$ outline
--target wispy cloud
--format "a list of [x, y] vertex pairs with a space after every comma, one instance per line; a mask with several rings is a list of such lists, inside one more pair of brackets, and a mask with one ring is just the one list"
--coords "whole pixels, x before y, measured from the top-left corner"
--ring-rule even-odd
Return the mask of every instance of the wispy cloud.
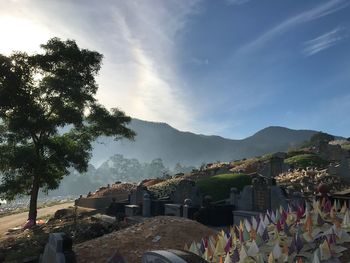
[[[186, 85], [178, 72], [177, 42], [191, 15], [196, 13], [199, 0], [181, 1], [171, 0], [167, 1], [155, 0], [148, 2], [140, 0], [130, 1], [106, 1], [107, 4], [102, 4], [98, 1], [88, 0], [83, 3], [79, 1], [56, 1], [24, 0], [20, 2], [12, 1], [4, 3], [0, 2], [0, 19], [3, 14], [11, 16], [14, 21], [32, 21], [41, 28], [49, 28], [52, 36], [75, 39], [80, 46], [101, 52], [104, 56], [103, 64], [98, 81], [100, 88], [97, 95], [100, 102], [109, 107], [119, 107], [133, 117], [149, 120], [166, 122], [180, 129], [193, 130], [195, 114], [190, 98], [185, 95]], [[8, 31], [12, 34], [2, 35], [4, 39], [22, 35], [23, 28], [19, 27], [14, 32]], [[26, 43], [27, 39], [20, 38], [11, 40], [11, 42]], [[35, 40], [34, 46], [47, 41], [41, 38]], [[24, 49], [27, 45], [22, 45], [19, 49]], [[50, 37], [46, 33], [45, 38]]]
[[241, 5], [249, 2], [252, 0], [226, 0], [226, 3], [229, 5]]
[[350, 5], [350, 1], [342, 0], [331, 0], [329, 1], [287, 19], [271, 29], [261, 35], [249, 43], [244, 45], [238, 52], [241, 53], [246, 53], [253, 52], [259, 49], [274, 38], [279, 35], [300, 24], [320, 18], [329, 15], [342, 9]]
[[307, 56], [310, 56], [315, 54], [321, 51], [331, 47], [338, 43], [340, 41], [347, 37], [348, 37], [348, 33], [346, 29], [345, 28], [337, 27], [329, 32], [310, 40], [305, 42], [304, 54]]

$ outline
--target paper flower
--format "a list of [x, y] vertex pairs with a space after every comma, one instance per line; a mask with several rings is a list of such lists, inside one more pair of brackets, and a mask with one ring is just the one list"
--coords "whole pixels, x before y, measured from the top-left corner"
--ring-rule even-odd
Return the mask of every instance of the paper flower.
[[254, 257], [255, 256], [259, 253], [259, 249], [254, 239], [252, 243], [251, 241], [251, 244], [247, 252], [248, 256]]
[[282, 255], [282, 251], [280, 246], [279, 243], [276, 243], [274, 246], [272, 251], [274, 259], [279, 259]]
[[272, 252], [270, 252], [268, 259], [268, 263], [275, 263], [275, 260]]
[[239, 252], [237, 247], [236, 247], [233, 252], [233, 254], [231, 258], [233, 262], [234, 263], [238, 263], [240, 260]]
[[225, 259], [224, 263], [233, 263], [231, 258], [229, 254], [230, 253], [227, 253]]
[[249, 257], [248, 256], [247, 252], [243, 244], [241, 247], [241, 249], [239, 255], [240, 261], [238, 262], [243, 262], [245, 258]]
[[328, 240], [324, 240], [320, 245], [319, 250], [320, 248], [320, 259], [323, 260], [329, 260], [327, 259], [331, 258], [331, 253], [329, 245], [327, 241]]
[[350, 221], [349, 210], [346, 210], [341, 226], [345, 228], [349, 228], [350, 226]]

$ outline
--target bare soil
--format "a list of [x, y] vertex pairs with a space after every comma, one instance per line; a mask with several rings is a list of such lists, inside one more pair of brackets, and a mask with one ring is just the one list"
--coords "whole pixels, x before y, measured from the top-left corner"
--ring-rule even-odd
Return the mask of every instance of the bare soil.
[[[7, 216], [1, 217], [0, 220], [0, 241], [8, 230], [8, 229], [23, 225], [26, 221], [28, 217], [28, 212], [24, 212], [22, 213], [14, 214]], [[74, 205], [74, 203], [63, 203], [65, 204], [54, 205], [54, 206], [38, 209], [38, 218], [44, 217], [55, 213], [57, 210], [69, 207]]]
[[148, 219], [144, 223], [137, 224], [122, 230], [113, 232], [96, 239], [90, 240], [79, 244], [74, 247], [77, 257], [77, 262], [82, 263], [87, 262], [91, 263], [96, 262], [106, 262], [116, 252], [122, 255], [126, 262], [131, 263], [136, 263], [141, 262], [141, 258], [143, 253], [150, 250], [167, 249], [183, 249], [186, 242], [188, 245], [193, 241], [199, 242], [202, 238], [211, 235], [215, 235], [215, 231], [195, 221], [183, 218], [164, 216], [160, 216]]

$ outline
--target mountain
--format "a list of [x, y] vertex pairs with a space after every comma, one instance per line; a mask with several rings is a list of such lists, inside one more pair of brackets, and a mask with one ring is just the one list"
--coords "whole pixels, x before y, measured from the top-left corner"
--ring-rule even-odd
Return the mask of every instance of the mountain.
[[273, 152], [284, 151], [299, 145], [310, 138], [317, 131], [307, 130], [295, 130], [282, 127], [273, 126], [264, 129], [247, 138], [240, 140], [227, 139], [219, 136], [209, 136], [180, 131], [172, 127], [165, 123], [158, 123], [145, 121], [137, 119], [133, 119], [129, 125], [137, 134], [135, 141], [129, 141], [124, 139], [119, 141], [115, 141], [111, 138], [102, 137], [94, 144], [94, 148], [91, 163], [97, 167], [110, 157], [116, 154], [121, 154], [127, 158], [135, 158], [142, 162], [150, 162], [157, 158], [161, 158], [165, 166], [169, 167], [173, 167], [178, 163], [185, 165], [194, 165], [198, 166], [202, 163], [214, 162], [219, 160], [226, 161], [257, 156]]

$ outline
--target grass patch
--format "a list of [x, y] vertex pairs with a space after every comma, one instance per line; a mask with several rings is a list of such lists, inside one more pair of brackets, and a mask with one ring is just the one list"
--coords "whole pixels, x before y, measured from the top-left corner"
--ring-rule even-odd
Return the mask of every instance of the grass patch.
[[237, 189], [242, 190], [245, 185], [251, 184], [251, 178], [244, 174], [221, 174], [214, 176], [210, 177], [197, 181], [196, 185], [197, 184], [203, 194], [212, 196], [213, 201], [223, 200], [224, 199], [229, 198], [230, 190], [232, 187], [236, 187]]
[[345, 144], [341, 146], [342, 149], [350, 151], [350, 144]]
[[327, 161], [323, 159], [319, 156], [315, 154], [299, 154], [301, 155], [296, 155], [287, 159], [285, 159], [285, 163], [292, 165], [296, 168], [300, 168], [313, 167], [323, 168], [327, 166], [329, 164], [328, 161]]

